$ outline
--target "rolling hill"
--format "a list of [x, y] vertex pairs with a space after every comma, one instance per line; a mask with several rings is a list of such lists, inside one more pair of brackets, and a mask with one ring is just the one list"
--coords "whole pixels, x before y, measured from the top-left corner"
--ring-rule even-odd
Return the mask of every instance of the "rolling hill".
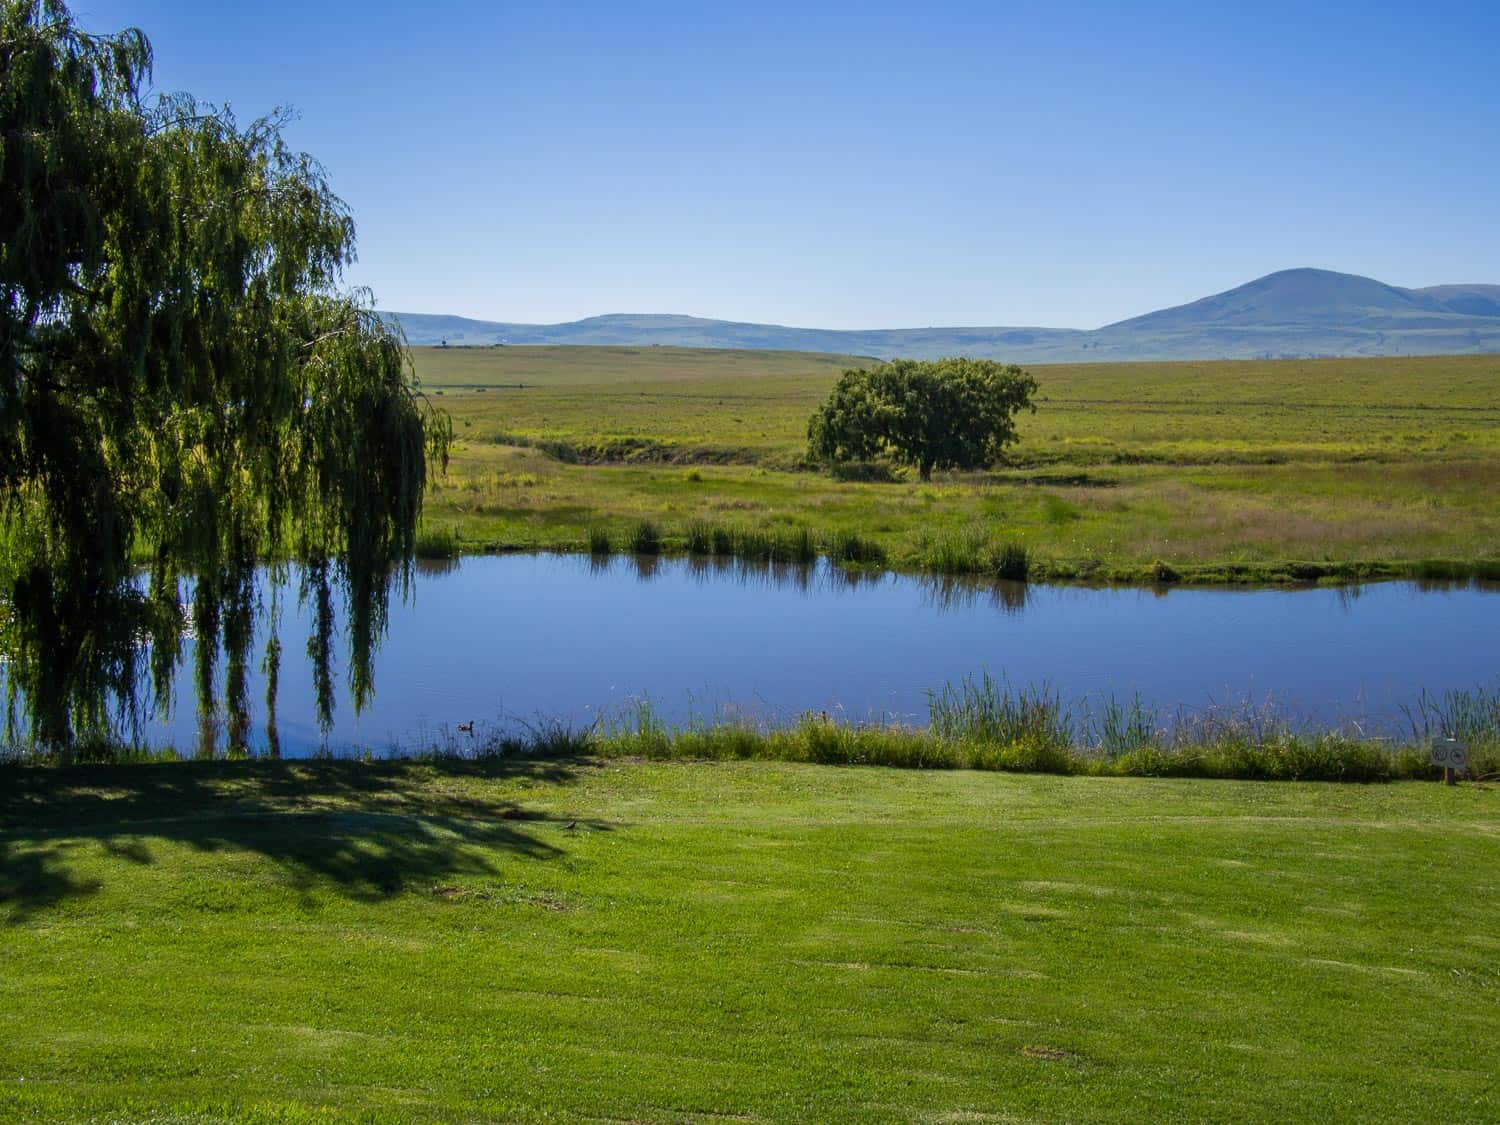
[[861, 330], [829, 330], [727, 321], [668, 314], [612, 314], [552, 325], [494, 322], [428, 314], [392, 313], [412, 344], [463, 346], [546, 344], [757, 348], [925, 358], [957, 354], [1004, 359], [1022, 363], [1480, 353], [1500, 353], [1500, 285], [1457, 284], [1409, 290], [1359, 276], [1306, 268], [1276, 272], [1228, 291], [1091, 330], [1026, 327], [943, 327]]

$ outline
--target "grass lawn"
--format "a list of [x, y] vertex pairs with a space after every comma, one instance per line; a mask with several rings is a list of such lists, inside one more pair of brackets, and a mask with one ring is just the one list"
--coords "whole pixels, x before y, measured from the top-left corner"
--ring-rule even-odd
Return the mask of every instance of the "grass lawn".
[[566, 1119], [666, 1122], [710, 1120], [1491, 1120], [1500, 1116], [1494, 1052], [1500, 1028], [1500, 796], [1491, 786], [1289, 784], [1072, 778], [785, 765], [571, 761], [533, 764], [213, 763], [0, 771], [0, 1115], [11, 1119], [199, 1121]]
[[[1290, 560], [1341, 564], [1487, 560], [1500, 569], [1500, 356], [1035, 367], [1042, 401], [1037, 415], [1024, 417], [1010, 464], [994, 472], [940, 475], [933, 481], [857, 482], [799, 469], [808, 417], [853, 357], [659, 348], [415, 349], [417, 372], [436, 402], [452, 413], [460, 443], [450, 471], [428, 495], [427, 525], [456, 531], [469, 548], [582, 548], [591, 528], [605, 528], [619, 543], [641, 519], [660, 524], [671, 547], [693, 523], [785, 533], [806, 527], [823, 539], [851, 532], [875, 541], [894, 565], [937, 570], [954, 557], [986, 558], [990, 546], [1021, 543], [1046, 577], [1143, 578], [1161, 560], [1187, 580], [1221, 580], [1225, 565], [1268, 576]], [[945, 538], [980, 548], [954, 550]]]

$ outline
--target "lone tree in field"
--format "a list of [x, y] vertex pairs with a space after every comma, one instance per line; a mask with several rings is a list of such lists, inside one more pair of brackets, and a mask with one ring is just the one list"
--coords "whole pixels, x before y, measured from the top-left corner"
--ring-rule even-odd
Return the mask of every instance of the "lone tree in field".
[[994, 463], [1006, 445], [1016, 441], [1015, 414], [1024, 409], [1035, 411], [1032, 399], [1038, 384], [1023, 369], [986, 360], [954, 358], [934, 361], [899, 360], [873, 368], [845, 370], [829, 399], [809, 421], [809, 450], [814, 458], [830, 462], [869, 460], [883, 455], [917, 468], [922, 479], [929, 480], [933, 469], [973, 469]]
[[[313, 159], [285, 147], [281, 115], [240, 127], [229, 113], [179, 95], [146, 102], [152, 48], [139, 30], [96, 36], [80, 30], [62, 0], [0, 0], [0, 568], [0, 654], [5, 660], [10, 738], [18, 735], [18, 710], [32, 739], [56, 747], [80, 737], [112, 737], [141, 718], [148, 674], [157, 703], [166, 704], [188, 626], [195, 636], [199, 709], [212, 714], [221, 650], [230, 743], [242, 747], [248, 733], [247, 674], [254, 622], [262, 605], [256, 569], [270, 562], [270, 640], [263, 654], [272, 749], [278, 662], [276, 595], [295, 557], [315, 625], [309, 644], [322, 722], [330, 720], [336, 595], [341, 595], [349, 631], [351, 682], [357, 706], [369, 695], [371, 652], [385, 625], [391, 576], [407, 581], [430, 459], [445, 459], [452, 426], [419, 397], [403, 342], [369, 308], [369, 295], [341, 289], [342, 270], [354, 257], [354, 223]], [[186, 615], [178, 601], [189, 578], [192, 594]]]

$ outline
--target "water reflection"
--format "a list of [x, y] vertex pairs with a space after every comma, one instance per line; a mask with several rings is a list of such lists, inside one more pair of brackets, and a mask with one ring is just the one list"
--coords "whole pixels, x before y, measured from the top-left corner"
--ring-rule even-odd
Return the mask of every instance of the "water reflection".
[[[925, 604], [941, 612], [969, 612], [985, 606], [1011, 618], [1026, 610], [1038, 585], [974, 575], [933, 575], [897, 576], [885, 570], [837, 565], [826, 560], [804, 564], [713, 555], [663, 556], [659, 555], [615, 554], [581, 556], [589, 574], [603, 577], [623, 567], [643, 583], [683, 574], [697, 585], [729, 582], [743, 588], [794, 590], [807, 595], [875, 588], [892, 581], [914, 581], [923, 593]], [[1192, 597], [1214, 592], [1261, 595], [1277, 592], [1303, 592], [1312, 587], [1291, 587], [1275, 591], [1251, 587], [1189, 587], [1161, 584], [1139, 587], [1115, 588], [1121, 596], [1143, 592], [1160, 602], [1172, 597]], [[1477, 579], [1428, 578], [1397, 584], [1420, 594], [1472, 591], [1500, 594], [1500, 582]], [[1348, 584], [1316, 588], [1345, 611], [1352, 611], [1368, 590], [1393, 586], [1389, 583]], [[418, 565], [423, 574], [439, 575], [453, 572], [459, 560], [440, 560]], [[570, 566], [580, 555], [540, 555]]]
[[[1488, 682], [1500, 668], [1492, 643], [1500, 627], [1500, 601], [1495, 584], [1395, 583], [1316, 589], [1135, 589], [1045, 586], [962, 577], [929, 576], [717, 557], [511, 554], [419, 563], [413, 600], [392, 605], [390, 632], [377, 657], [374, 703], [360, 716], [342, 694], [327, 743], [331, 748], [372, 747], [377, 753], [453, 731], [459, 723], [517, 715], [584, 725], [634, 700], [649, 698], [668, 722], [748, 707], [763, 716], [825, 711], [855, 720], [894, 715], [925, 722], [928, 691], [986, 671], [1020, 686], [1047, 684], [1066, 700], [1140, 695], [1166, 712], [1182, 707], [1197, 713], [1227, 699], [1275, 697], [1289, 715], [1327, 723], [1348, 715], [1375, 730], [1393, 722], [1424, 687], [1436, 692]], [[301, 641], [307, 634], [306, 607], [287, 603], [282, 631], [286, 655], [277, 720], [286, 753], [309, 753], [321, 745]], [[201, 724], [189, 702], [149, 724], [148, 738], [185, 749], [222, 742], [217, 718]], [[180, 679], [178, 701], [192, 700], [191, 681]], [[251, 697], [261, 699], [265, 682], [252, 673]]]
[[1434, 578], [1419, 578], [1410, 583], [1416, 590], [1426, 593], [1440, 593], [1472, 590], [1489, 593], [1500, 593], [1500, 580], [1479, 578], [1469, 579]]
[[[653, 582], [662, 578], [683, 576], [700, 586], [728, 583], [744, 589], [791, 590], [811, 596], [877, 588], [898, 578], [889, 572], [875, 569], [843, 566], [823, 560], [806, 564], [706, 555], [665, 558], [659, 555], [588, 555], [584, 564], [589, 574], [601, 578], [622, 567], [640, 582]], [[923, 592], [925, 605], [943, 612], [968, 612], [985, 605], [1011, 617], [1026, 609], [1031, 588], [1025, 583], [967, 575], [921, 575], [898, 580], [915, 582]], [[554, 556], [564, 561], [572, 556]]]
[[[823, 561], [805, 564], [714, 555], [690, 555], [679, 557], [651, 555], [620, 554], [587, 556], [585, 564], [588, 573], [596, 577], [603, 577], [622, 570], [642, 582], [652, 582], [665, 577], [674, 579], [682, 575], [698, 586], [728, 583], [744, 589], [793, 590], [805, 594], [819, 594], [877, 586], [889, 580], [887, 572], [858, 568], [848, 568]], [[573, 556], [548, 556], [567, 561]]]
[[644, 555], [638, 554], [630, 556], [630, 561], [634, 565], [638, 580], [644, 582], [652, 581], [661, 571], [661, 557], [656, 555]]
[[918, 580], [926, 598], [926, 604], [945, 612], [967, 612], [984, 604], [1008, 616], [1018, 615], [1026, 608], [1031, 587], [1024, 583], [1005, 580], [989, 580], [967, 576], [922, 576]]
[[1337, 597], [1337, 605], [1346, 612], [1352, 612], [1364, 593], [1364, 584], [1359, 584], [1336, 587]]
[[428, 578], [441, 577], [455, 572], [461, 566], [461, 561], [458, 557], [444, 558], [420, 558], [414, 559], [414, 569], [417, 575]]

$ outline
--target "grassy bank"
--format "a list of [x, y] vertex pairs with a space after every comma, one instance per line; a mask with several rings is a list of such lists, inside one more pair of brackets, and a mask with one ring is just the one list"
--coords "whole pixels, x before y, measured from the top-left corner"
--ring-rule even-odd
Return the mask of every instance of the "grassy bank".
[[[1047, 729], [1058, 720], [1048, 711], [997, 716], [992, 726], [971, 716], [939, 723], [932, 729], [847, 724], [814, 716], [772, 728], [732, 723], [671, 725], [646, 711], [624, 722], [589, 731], [552, 730], [527, 738], [505, 738], [474, 748], [455, 741], [433, 751], [436, 757], [521, 759], [569, 754], [614, 758], [697, 761], [769, 761], [827, 765], [866, 765], [912, 769], [949, 769], [1096, 777], [1163, 777], [1273, 781], [1386, 782], [1398, 780], [1438, 780], [1444, 774], [1430, 764], [1429, 744], [1417, 741], [1379, 741], [1335, 732], [1252, 731], [1233, 721], [1219, 729], [1199, 728], [1184, 737], [1128, 730], [1101, 743], [1079, 743], [1068, 729]], [[1500, 742], [1491, 737], [1471, 747], [1472, 776], [1500, 775]]]
[[[742, 761], [1051, 774], [1087, 777], [1165, 777], [1255, 781], [1384, 782], [1443, 778], [1429, 758], [1434, 738], [1455, 738], [1469, 748], [1469, 780], [1500, 778], [1500, 689], [1478, 688], [1420, 695], [1404, 709], [1405, 733], [1373, 737], [1351, 724], [1339, 729], [1310, 727], [1269, 701], [1165, 712], [1136, 697], [1067, 702], [1044, 686], [1016, 687], [985, 674], [930, 693], [928, 727], [889, 723], [853, 723], [824, 714], [806, 714], [793, 721], [753, 721], [728, 711], [679, 723], [664, 719], [649, 701], [641, 701], [582, 726], [542, 719], [520, 727], [470, 723], [462, 730], [442, 729], [421, 743], [391, 748], [382, 757], [410, 761], [533, 761], [590, 758], [702, 761]], [[156, 764], [186, 760], [171, 748], [138, 748], [110, 743], [85, 743], [54, 754], [14, 749], [0, 755], [0, 765]]]
[[643, 520], [657, 526], [666, 549], [685, 548], [694, 526], [824, 541], [853, 536], [871, 545], [894, 567], [985, 572], [990, 554], [1016, 544], [1026, 551], [1034, 576], [1063, 581], [1273, 582], [1496, 574], [1500, 562], [1500, 357], [1464, 357], [1041, 367], [1041, 410], [1025, 418], [1011, 463], [993, 472], [945, 475], [927, 485], [876, 466], [835, 476], [801, 467], [807, 417], [852, 358], [650, 348], [417, 349], [416, 362], [425, 386], [454, 417], [461, 444], [451, 470], [428, 497], [428, 525], [457, 534], [464, 549], [582, 549], [594, 532], [622, 545]]
[[1492, 1069], [1500, 898], [1484, 892], [1500, 872], [1496, 794], [1490, 787], [1265, 785], [828, 768], [789, 764], [601, 762], [217, 763], [5, 771], [0, 798], [0, 1117], [20, 1121], [639, 1120], [1493, 1120], [1500, 1110]]
[[[1406, 738], [1370, 738], [1349, 730], [1300, 729], [1275, 706], [1248, 704], [1166, 714], [1137, 698], [1069, 704], [1044, 687], [1015, 688], [986, 674], [931, 693], [929, 728], [849, 723], [810, 714], [791, 724], [759, 725], [733, 721], [664, 722], [647, 702], [585, 731], [546, 727], [521, 739], [499, 738], [473, 752], [503, 756], [567, 754], [688, 760], [765, 760], [830, 765], [865, 765], [925, 769], [957, 769], [1102, 777], [1169, 777], [1248, 780], [1377, 782], [1441, 778], [1443, 772], [1429, 764], [1432, 738], [1453, 736], [1470, 748], [1471, 778], [1500, 774], [1500, 691], [1468, 690], [1421, 696], [1407, 711], [1410, 733]], [[456, 740], [437, 750], [464, 749]]]

